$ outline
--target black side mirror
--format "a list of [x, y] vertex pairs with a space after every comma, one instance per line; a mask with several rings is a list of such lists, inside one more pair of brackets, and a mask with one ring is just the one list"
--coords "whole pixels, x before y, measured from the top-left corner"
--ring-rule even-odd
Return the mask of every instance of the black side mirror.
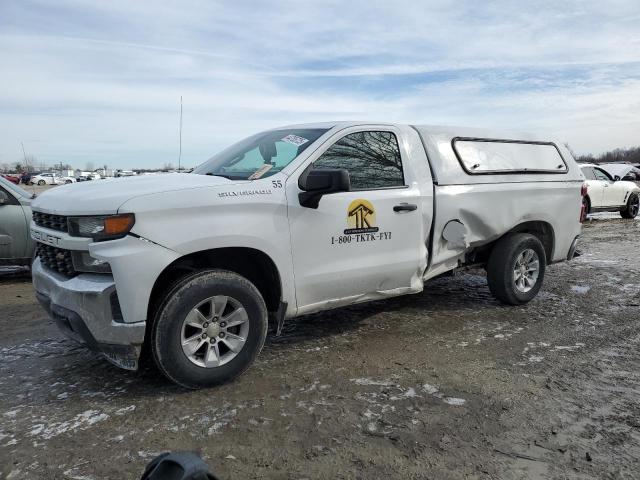
[[620, 176], [616, 175], [615, 177], [614, 175], [614, 182], [620, 181], [621, 180]]
[[340, 192], [351, 191], [349, 172], [345, 169], [313, 169], [312, 164], [299, 178], [298, 186], [303, 192], [299, 193], [299, 202], [304, 207], [317, 209], [322, 196], [327, 194]]

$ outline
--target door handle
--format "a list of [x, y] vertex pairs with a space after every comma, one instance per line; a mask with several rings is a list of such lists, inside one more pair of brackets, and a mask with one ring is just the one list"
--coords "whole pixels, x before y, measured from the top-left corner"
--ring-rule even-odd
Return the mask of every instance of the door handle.
[[413, 211], [417, 210], [417, 205], [414, 204], [402, 203], [398, 205], [393, 206], [393, 212], [409, 211]]

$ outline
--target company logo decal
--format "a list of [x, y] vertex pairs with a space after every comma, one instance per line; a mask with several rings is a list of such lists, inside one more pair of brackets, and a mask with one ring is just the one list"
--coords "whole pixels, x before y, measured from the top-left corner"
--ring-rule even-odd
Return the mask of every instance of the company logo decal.
[[349, 228], [344, 231], [345, 234], [366, 233], [370, 233], [377, 232], [379, 229], [375, 226], [376, 218], [375, 209], [371, 202], [363, 199], [357, 199], [350, 203], [349, 208], [348, 206], [347, 224]]
[[380, 232], [377, 225], [376, 212], [374, 205], [369, 201], [365, 199], [356, 199], [349, 204], [346, 213], [346, 220], [347, 228], [343, 231], [343, 235], [331, 236], [331, 245], [356, 244], [376, 241], [391, 240], [391, 232]]

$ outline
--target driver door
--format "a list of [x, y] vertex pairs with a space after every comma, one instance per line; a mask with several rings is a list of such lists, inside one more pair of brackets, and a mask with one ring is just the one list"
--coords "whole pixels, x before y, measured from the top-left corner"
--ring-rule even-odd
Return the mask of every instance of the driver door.
[[328, 301], [334, 306], [355, 301], [375, 298], [378, 292], [410, 288], [417, 292], [421, 287], [419, 267], [425, 241], [422, 230], [420, 193], [416, 183], [404, 165], [396, 134], [390, 126], [374, 130], [348, 129], [344, 135], [323, 151], [313, 161], [315, 169], [347, 169], [350, 175], [351, 191], [328, 194], [322, 197], [317, 209], [301, 206], [298, 197], [299, 190], [297, 184], [301, 170], [286, 183], [297, 302], [300, 312], [314, 311], [326, 308]]
[[28, 247], [28, 225], [23, 207], [12, 194], [2, 187], [0, 187], [0, 196], [4, 199], [4, 203], [0, 203], [0, 259], [15, 259], [25, 257]]

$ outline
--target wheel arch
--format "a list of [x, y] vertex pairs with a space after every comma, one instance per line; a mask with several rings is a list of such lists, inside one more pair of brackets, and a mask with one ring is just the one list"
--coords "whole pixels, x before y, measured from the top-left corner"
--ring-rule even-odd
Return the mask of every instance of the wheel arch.
[[552, 225], [545, 221], [541, 221], [529, 221], [521, 223], [517, 225], [504, 234], [506, 235], [512, 233], [528, 233], [538, 238], [543, 245], [547, 259], [547, 263], [550, 263], [553, 257], [555, 246], [555, 233]]
[[148, 305], [148, 321], [152, 321], [166, 293], [182, 278], [199, 270], [214, 268], [232, 271], [246, 278], [253, 283], [262, 295], [269, 312], [274, 312], [278, 310], [282, 297], [282, 281], [280, 273], [275, 263], [270, 256], [260, 250], [247, 247], [223, 247], [193, 252], [175, 260], [164, 269], [157, 278], [152, 289]]

